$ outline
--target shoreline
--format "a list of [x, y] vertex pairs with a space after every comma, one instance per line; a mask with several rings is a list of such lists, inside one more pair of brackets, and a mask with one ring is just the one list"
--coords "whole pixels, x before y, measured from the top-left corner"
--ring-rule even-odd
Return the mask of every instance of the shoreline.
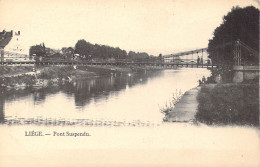
[[193, 88], [187, 91], [183, 94], [178, 102], [172, 108], [168, 108], [169, 112], [165, 114], [164, 121], [167, 122], [190, 122], [209, 125], [218, 125], [222, 126], [229, 125], [246, 125], [256, 127], [260, 126], [259, 120], [257, 120], [256, 116], [259, 117], [257, 108], [258, 100], [253, 97], [258, 95], [258, 91], [254, 92], [257, 86], [253, 84], [245, 83], [238, 84], [232, 83], [222, 83], [220, 84], [207, 84]]
[[201, 87], [197, 86], [197, 87], [191, 89], [187, 91], [182, 95], [180, 99], [166, 116], [165, 115], [164, 121], [167, 122], [187, 122], [194, 121], [195, 119], [195, 115], [197, 111], [198, 104], [197, 97], [200, 91]]
[[54, 85], [62, 84], [68, 82], [73, 82], [78, 80], [87, 79], [91, 79], [108, 76], [114, 75], [115, 77], [118, 73], [122, 74], [150, 72], [155, 70], [158, 71], [158, 69], [153, 69], [137, 67], [128, 67], [106, 66], [48, 66], [40, 67], [26, 66], [28, 67], [20, 66], [16, 66], [12, 67], [8, 66], [0, 66], [1, 71], [0, 82], [0, 89], [23, 89], [33, 87], [42, 88]]

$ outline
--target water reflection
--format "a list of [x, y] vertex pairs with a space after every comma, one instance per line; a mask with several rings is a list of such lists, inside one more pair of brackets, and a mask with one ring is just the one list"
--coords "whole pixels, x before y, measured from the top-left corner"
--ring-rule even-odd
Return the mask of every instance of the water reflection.
[[10, 124], [25, 124], [54, 125], [58, 122], [59, 125], [65, 125], [61, 122], [65, 121], [67, 126], [69, 120], [73, 125], [76, 119], [88, 119], [80, 124], [93, 125], [99, 122], [103, 125], [107, 125], [107, 122], [114, 122], [113, 125], [122, 125], [137, 126], [136, 122], [141, 122], [138, 124], [157, 124], [162, 122], [163, 114], [159, 113], [159, 108], [172, 98], [172, 93], [179, 89], [184, 92], [198, 85], [197, 81], [204, 75], [209, 77], [210, 73], [207, 69], [181, 69], [179, 70], [168, 70], [139, 74], [120, 74], [99, 78], [83, 80], [79, 80], [71, 83], [66, 82], [40, 89], [30, 88], [15, 90], [1, 90], [1, 99], [0, 103], [1, 123]]
[[[74, 85], [68, 84], [63, 86], [62, 91], [70, 94], [74, 94], [75, 100], [75, 105], [79, 107], [80, 106], [84, 106], [90, 103], [92, 97], [94, 101], [97, 102], [103, 99], [108, 99], [110, 94], [113, 93], [113, 95], [117, 95], [121, 89], [122, 91], [128, 87], [131, 87], [137, 84], [146, 84], [148, 80], [148, 77], [147, 75], [139, 75], [131, 76], [125, 75], [121, 75], [119, 76], [113, 76], [106, 78], [102, 78], [86, 80], [79, 81], [73, 84]], [[151, 75], [150, 77], [157, 76], [155, 75]]]
[[[148, 80], [162, 75], [162, 71], [157, 71], [152, 73], [146, 74], [135, 74], [127, 75], [123, 74], [113, 75], [107, 77], [91, 79], [83, 80], [79, 80], [75, 82], [68, 83], [64, 83], [59, 85], [51, 86], [44, 88], [37, 89], [31, 88], [21, 89], [17, 90], [13, 89], [9, 90], [1, 90], [0, 99], [0, 123], [8, 122], [9, 117], [13, 118], [16, 117], [11, 121], [17, 122], [16, 118], [20, 115], [17, 110], [11, 112], [7, 118], [5, 115], [5, 108], [12, 108], [12, 106], [17, 105], [21, 103], [20, 101], [34, 101], [32, 106], [28, 106], [30, 111], [34, 110], [33, 106], [38, 106], [46, 104], [46, 99], [56, 95], [60, 93], [65, 94], [67, 98], [71, 99], [72, 97], [74, 100], [75, 108], [83, 108], [92, 102], [97, 103], [102, 100], [108, 101], [111, 96], [118, 96], [121, 90], [125, 90], [133, 87], [136, 85], [142, 85], [147, 84]], [[8, 107], [4, 106], [6, 102], [13, 105]], [[63, 105], [58, 103], [55, 105]], [[31, 117], [27, 115], [28, 118]], [[42, 115], [37, 116], [41, 117]]]

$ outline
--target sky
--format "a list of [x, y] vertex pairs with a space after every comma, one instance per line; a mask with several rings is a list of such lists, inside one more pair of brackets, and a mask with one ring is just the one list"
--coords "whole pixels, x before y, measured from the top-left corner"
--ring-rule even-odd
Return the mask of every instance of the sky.
[[74, 47], [78, 40], [83, 39], [91, 43], [95, 43], [115, 47], [119, 47], [127, 51], [146, 52], [149, 54], [157, 56], [161, 53], [164, 55], [179, 52], [207, 47], [208, 41], [212, 36], [214, 29], [222, 23], [222, 18], [231, 10], [232, 6], [238, 6], [243, 7], [251, 5], [259, 8], [259, 0], [76, 0], [4, 0], [0, 0], [0, 32], [4, 29], [8, 31], [12, 30], [16, 31], [20, 30], [24, 48], [29, 48], [29, 46], [44, 42], [46, 47], [58, 49], [71, 46]]

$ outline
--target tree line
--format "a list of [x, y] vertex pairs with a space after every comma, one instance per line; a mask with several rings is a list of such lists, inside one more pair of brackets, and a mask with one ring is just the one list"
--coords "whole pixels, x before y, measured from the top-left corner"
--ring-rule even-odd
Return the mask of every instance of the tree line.
[[83, 39], [80, 40], [79, 39], [75, 45], [75, 52], [77, 55], [78, 53], [80, 57], [87, 59], [127, 59], [142, 60], [146, 60], [156, 58], [152, 55], [147, 54], [149, 53], [143, 52], [139, 52], [129, 51], [128, 53], [124, 50], [123, 50], [118, 47], [113, 47], [105, 45], [93, 44], [90, 43]]
[[[258, 52], [259, 52], [259, 10], [252, 6], [250, 6], [243, 8], [237, 6], [232, 8], [231, 12], [224, 16], [222, 24], [218, 26], [215, 30], [213, 34], [213, 38], [209, 40], [208, 47], [209, 54], [209, 58], [211, 58], [212, 62], [218, 64], [230, 64], [234, 63], [234, 45], [228, 45], [224, 46], [225, 43], [234, 42], [240, 40], [251, 48]], [[249, 65], [254, 64], [254, 65], [258, 64], [258, 58], [253, 56], [251, 53], [244, 49], [242, 49], [242, 63]]]
[[[93, 44], [92, 44], [88, 42], [84, 39], [79, 39], [75, 45], [73, 54], [75, 54], [81, 59], [86, 60], [90, 60], [97, 59], [95, 60], [106, 59], [130, 59], [138, 61], [151, 60], [157, 60], [161, 59], [159, 57], [161, 56], [156, 57], [145, 52], [139, 52], [129, 51], [128, 53], [124, 50], [123, 50], [118, 47], [113, 47], [105, 45]], [[30, 55], [36, 55], [36, 57], [40, 57], [38, 56], [45, 57], [52, 57], [52, 55], [48, 54], [45, 47], [44, 42], [43, 44], [31, 46], [30, 49]], [[63, 53], [66, 49], [64, 46], [61, 51], [62, 51], [60, 55], [61, 57], [65, 55]]]

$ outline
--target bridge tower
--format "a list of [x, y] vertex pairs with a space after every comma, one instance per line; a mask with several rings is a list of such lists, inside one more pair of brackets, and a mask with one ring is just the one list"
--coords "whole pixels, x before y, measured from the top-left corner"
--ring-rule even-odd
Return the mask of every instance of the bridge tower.
[[241, 65], [241, 44], [240, 40], [237, 40], [234, 46], [234, 61], [235, 61], [234, 65]]

